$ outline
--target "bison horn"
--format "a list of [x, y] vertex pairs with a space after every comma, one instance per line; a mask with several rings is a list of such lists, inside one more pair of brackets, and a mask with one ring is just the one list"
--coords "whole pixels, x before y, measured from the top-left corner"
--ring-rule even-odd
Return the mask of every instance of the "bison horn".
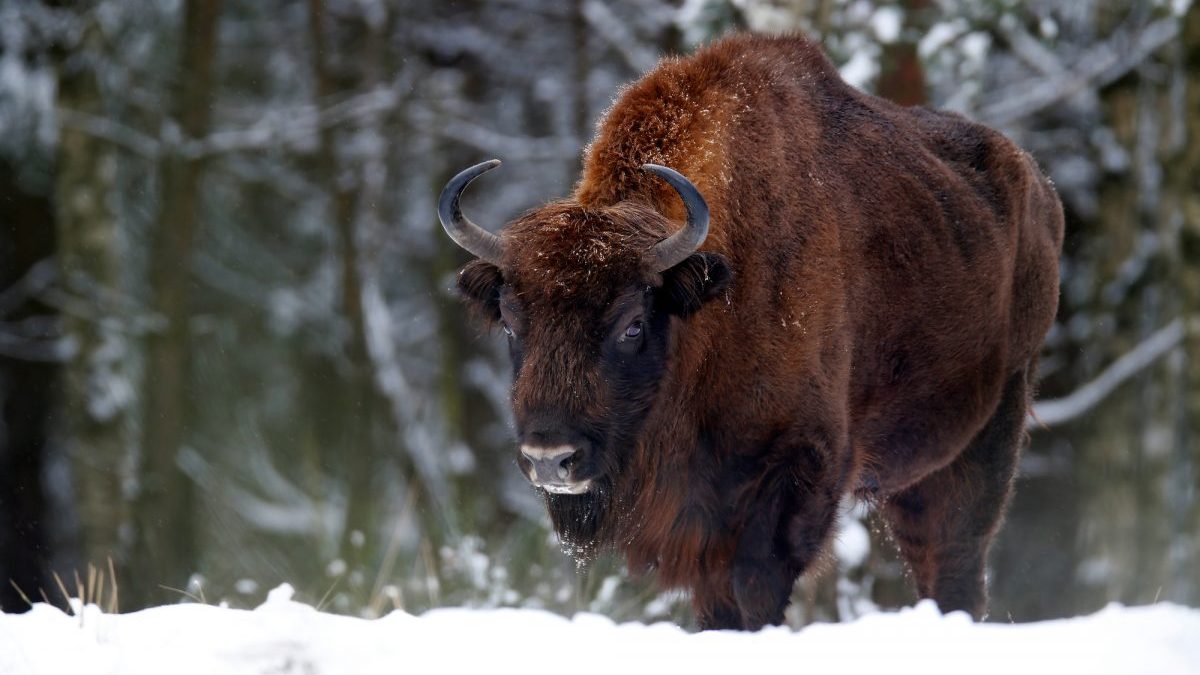
[[656, 272], [661, 272], [678, 264], [695, 252], [704, 241], [708, 233], [709, 211], [705, 200], [697, 188], [686, 178], [675, 170], [656, 164], [643, 164], [642, 168], [659, 176], [672, 186], [685, 204], [687, 215], [686, 224], [682, 229], [656, 244], [647, 254], [647, 264]]
[[460, 246], [480, 259], [497, 266], [501, 264], [504, 247], [500, 237], [485, 230], [471, 221], [463, 215], [460, 205], [460, 196], [467, 185], [480, 175], [500, 165], [501, 161], [494, 159], [473, 166], [459, 173], [448, 182], [440, 194], [438, 212], [439, 219], [447, 234]]

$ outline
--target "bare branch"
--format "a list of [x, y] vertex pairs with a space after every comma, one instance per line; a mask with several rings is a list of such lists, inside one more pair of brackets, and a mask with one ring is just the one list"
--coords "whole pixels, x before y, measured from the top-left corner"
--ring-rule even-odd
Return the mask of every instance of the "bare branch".
[[1118, 359], [1095, 378], [1066, 397], [1036, 402], [1026, 422], [1026, 428], [1032, 430], [1045, 426], [1053, 426], [1074, 420], [1092, 409], [1124, 382], [1148, 367], [1179, 344], [1185, 336], [1185, 325], [1183, 319], [1175, 319], [1165, 327], [1161, 328]]

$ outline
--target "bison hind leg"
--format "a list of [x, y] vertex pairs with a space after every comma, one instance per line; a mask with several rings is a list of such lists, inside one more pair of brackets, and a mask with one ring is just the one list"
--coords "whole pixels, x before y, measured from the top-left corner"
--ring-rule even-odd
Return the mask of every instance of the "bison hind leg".
[[948, 465], [907, 488], [886, 498], [883, 513], [911, 571], [920, 597], [935, 599], [943, 612], [963, 610], [979, 620], [985, 616], [987, 598], [984, 571], [988, 549], [999, 527], [1010, 496], [1028, 408], [1030, 367], [1013, 375], [1006, 383], [1000, 403], [990, 419], [962, 453]]

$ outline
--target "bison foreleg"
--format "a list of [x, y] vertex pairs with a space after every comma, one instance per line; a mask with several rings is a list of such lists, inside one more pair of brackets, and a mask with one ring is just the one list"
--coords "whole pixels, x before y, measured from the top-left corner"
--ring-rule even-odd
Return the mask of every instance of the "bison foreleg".
[[726, 573], [707, 578], [693, 590], [693, 606], [701, 630], [736, 630], [742, 628], [742, 617], [736, 604], [728, 596], [727, 591], [722, 593], [722, 587], [728, 589], [728, 577]]
[[792, 589], [799, 571], [792, 563], [780, 536], [783, 508], [790, 496], [781, 491], [756, 504], [739, 540], [733, 568], [733, 589], [743, 629], [756, 631], [766, 625], [776, 625], [782, 622]]
[[733, 567], [733, 590], [742, 618], [743, 628], [750, 630], [781, 623], [795, 582], [821, 552], [835, 522], [839, 500], [847, 482], [850, 464], [848, 457], [834, 451], [845, 444], [804, 442], [790, 445], [771, 454], [781, 462], [767, 472], [767, 477], [748, 511], [749, 515], [739, 541]]

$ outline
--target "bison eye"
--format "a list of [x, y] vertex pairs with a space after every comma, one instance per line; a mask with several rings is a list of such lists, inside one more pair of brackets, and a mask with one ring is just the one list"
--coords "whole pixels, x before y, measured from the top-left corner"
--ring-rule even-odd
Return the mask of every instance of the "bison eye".
[[502, 329], [506, 336], [511, 339], [515, 336], [513, 329], [505, 322], [501, 322]]
[[624, 338], [629, 339], [636, 338], [641, 335], [643, 328], [643, 324], [641, 320], [638, 320], [629, 325], [624, 332]]

